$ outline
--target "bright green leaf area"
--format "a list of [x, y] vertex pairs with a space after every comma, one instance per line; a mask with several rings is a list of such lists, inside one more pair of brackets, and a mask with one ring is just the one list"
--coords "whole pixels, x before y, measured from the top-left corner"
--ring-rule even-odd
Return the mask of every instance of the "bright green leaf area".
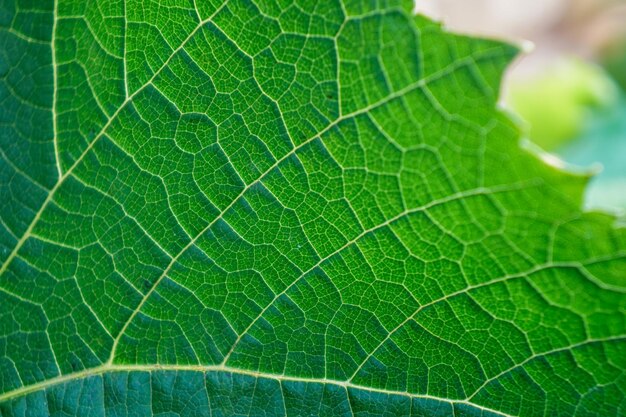
[[626, 416], [626, 233], [607, 215], [580, 212], [586, 178], [560, 172], [518, 147], [519, 129], [496, 105], [502, 73], [518, 50], [504, 43], [452, 35], [428, 20], [411, 15], [412, 2], [379, 1], [179, 0], [76, 0], [46, 1], [6, 0], [0, 4], [0, 414], [4, 416], [458, 416]]

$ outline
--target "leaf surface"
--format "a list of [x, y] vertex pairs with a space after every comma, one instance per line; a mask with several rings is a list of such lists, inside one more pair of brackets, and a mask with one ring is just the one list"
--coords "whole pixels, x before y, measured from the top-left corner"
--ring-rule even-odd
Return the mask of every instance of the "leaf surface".
[[563, 173], [518, 147], [519, 129], [497, 105], [501, 75], [518, 50], [503, 43], [449, 34], [427, 19], [411, 15], [411, 2], [319, 1], [87, 1], [5, 1], [0, 7], [0, 159], [0, 413], [4, 416], [282, 415], [497, 416], [626, 416], [626, 233], [607, 215], [580, 212], [586, 178]]

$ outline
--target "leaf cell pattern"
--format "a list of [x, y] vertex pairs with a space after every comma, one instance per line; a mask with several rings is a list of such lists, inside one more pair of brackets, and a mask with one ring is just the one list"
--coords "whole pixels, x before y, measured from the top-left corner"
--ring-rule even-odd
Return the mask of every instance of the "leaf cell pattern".
[[626, 232], [609, 216], [579, 210], [587, 178], [560, 172], [516, 145], [520, 131], [497, 103], [501, 76], [518, 49], [500, 42], [449, 34], [435, 23], [411, 13], [412, 2], [385, 1], [179, 0], [4, 1], [0, 6], [0, 416], [274, 415], [279, 416], [626, 416]]

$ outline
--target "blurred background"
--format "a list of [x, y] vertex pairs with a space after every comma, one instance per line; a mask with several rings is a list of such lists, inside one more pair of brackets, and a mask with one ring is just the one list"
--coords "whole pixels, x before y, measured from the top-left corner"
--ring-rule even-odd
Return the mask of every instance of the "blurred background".
[[597, 173], [591, 183], [586, 196], [587, 208], [614, 212], [625, 218], [626, 208], [626, 0], [416, 0], [416, 11], [441, 21], [450, 29], [458, 32], [507, 39], [521, 44], [531, 52], [522, 57], [508, 73], [502, 99], [506, 107], [512, 109], [521, 119], [531, 147], [538, 147], [551, 154], [547, 159], [557, 164], [565, 163], [570, 170]]

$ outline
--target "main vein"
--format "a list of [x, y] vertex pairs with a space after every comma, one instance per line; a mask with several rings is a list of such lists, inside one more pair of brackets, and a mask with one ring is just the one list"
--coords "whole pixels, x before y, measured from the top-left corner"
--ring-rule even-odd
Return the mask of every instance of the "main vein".
[[220, 372], [251, 377], [259, 379], [269, 379], [281, 382], [296, 382], [339, 386], [347, 390], [355, 390], [419, 399], [425, 399], [444, 402], [452, 405], [461, 404], [504, 417], [515, 417], [463, 399], [452, 399], [426, 394], [414, 394], [403, 391], [397, 391], [364, 386], [348, 382], [321, 378], [308, 378], [259, 372], [220, 365], [162, 365], [158, 364], [140, 365], [123, 365], [105, 364], [98, 367], [66, 375], [59, 376], [45, 381], [5, 393], [0, 395], [0, 402], [6, 401], [69, 382], [115, 372], [199, 372], [203, 373]]

